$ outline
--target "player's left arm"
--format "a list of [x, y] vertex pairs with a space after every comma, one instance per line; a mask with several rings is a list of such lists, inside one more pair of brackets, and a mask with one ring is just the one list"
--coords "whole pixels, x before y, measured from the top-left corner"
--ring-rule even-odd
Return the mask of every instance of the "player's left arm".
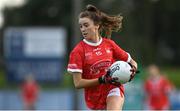
[[136, 61], [131, 58], [130, 62], [129, 62], [136, 71], [138, 67], [138, 66]]
[[135, 61], [131, 58], [130, 62], [129, 60], [129, 65], [131, 66], [131, 70], [130, 71], [132, 72], [129, 82], [135, 77], [136, 73], [140, 73], [139, 72], [137, 69], [138, 67], [136, 61]]

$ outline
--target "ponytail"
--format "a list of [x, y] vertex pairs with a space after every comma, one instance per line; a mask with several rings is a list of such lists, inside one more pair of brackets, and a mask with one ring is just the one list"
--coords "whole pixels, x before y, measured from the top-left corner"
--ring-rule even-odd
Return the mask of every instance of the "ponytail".
[[112, 16], [108, 15], [105, 13], [96, 8], [95, 6], [91, 5], [87, 5], [86, 8], [86, 10], [80, 13], [79, 18], [88, 17], [92, 20], [93, 20], [93, 21], [95, 25], [99, 25], [100, 26], [99, 31], [100, 34], [104, 33], [106, 35], [103, 37], [111, 38], [112, 31], [113, 32], [118, 32], [122, 27], [122, 21], [123, 17], [120, 15]]

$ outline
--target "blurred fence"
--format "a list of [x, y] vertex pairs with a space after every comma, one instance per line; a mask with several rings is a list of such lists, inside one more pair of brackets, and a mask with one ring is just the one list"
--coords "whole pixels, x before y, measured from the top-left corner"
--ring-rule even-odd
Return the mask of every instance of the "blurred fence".
[[[36, 105], [36, 109], [39, 110], [73, 110], [74, 103], [74, 99], [73, 94], [74, 96], [74, 91], [69, 89], [65, 90], [43, 90], [41, 91]], [[23, 101], [22, 103], [20, 92], [16, 90], [1, 90], [0, 93], [0, 110], [19, 110], [23, 109]], [[142, 110], [144, 107], [143, 94], [142, 90], [139, 89], [143, 88], [138, 86], [136, 87], [128, 85], [124, 87], [126, 87], [127, 88], [125, 96], [126, 97], [124, 107], [125, 110]], [[176, 91], [171, 93], [170, 98], [171, 104], [171, 108], [172, 110], [176, 110], [180, 109], [180, 91]], [[79, 90], [78, 95], [78, 109], [83, 110], [88, 110], [88, 109], [85, 104], [84, 100], [83, 91], [81, 90]]]

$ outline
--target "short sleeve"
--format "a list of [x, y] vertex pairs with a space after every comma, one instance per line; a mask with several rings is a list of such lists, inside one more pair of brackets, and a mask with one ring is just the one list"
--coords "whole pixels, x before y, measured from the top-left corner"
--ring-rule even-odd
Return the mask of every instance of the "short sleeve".
[[73, 51], [70, 53], [69, 60], [67, 68], [67, 71], [72, 73], [73, 72], [78, 72], [82, 73], [82, 57], [80, 53], [81, 52], [75, 51]]
[[120, 60], [128, 62], [130, 62], [131, 58], [130, 54], [125, 51], [121, 48], [113, 41], [111, 41], [111, 43], [113, 46], [113, 55], [116, 60]]

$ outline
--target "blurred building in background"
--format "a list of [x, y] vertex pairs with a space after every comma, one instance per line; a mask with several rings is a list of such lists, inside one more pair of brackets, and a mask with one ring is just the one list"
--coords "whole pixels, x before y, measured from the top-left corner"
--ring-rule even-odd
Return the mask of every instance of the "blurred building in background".
[[174, 83], [178, 90], [170, 93], [171, 109], [180, 109], [180, 94], [179, 90], [180, 86], [179, 78], [180, 70], [180, 38], [179, 40], [180, 32], [180, 13], [179, 0], [129, 0], [50, 0], [1, 0], [0, 3], [0, 109], [23, 109], [22, 101], [19, 99], [20, 95], [18, 88], [18, 86], [26, 75], [30, 73], [34, 74], [35, 79], [39, 82], [42, 87], [37, 103], [37, 109], [86, 109], [83, 99], [82, 90], [75, 90], [73, 86], [71, 76], [67, 74], [65, 67], [67, 63], [69, 53], [77, 42], [82, 38], [79, 30], [78, 21], [78, 15], [80, 11], [84, 9], [87, 4], [92, 4], [98, 7], [107, 13], [110, 12], [113, 14], [122, 14], [124, 18], [122, 32], [114, 33], [112, 39], [124, 49], [131, 53], [133, 57], [138, 62], [141, 73], [136, 77], [134, 81], [125, 85], [126, 91], [125, 95], [126, 97], [124, 109], [143, 109], [144, 97], [144, 93], [142, 87], [142, 85], [147, 74], [145, 69], [149, 64], [154, 63], [158, 64], [167, 77]]
[[26, 74], [32, 73], [33, 75], [38, 81], [43, 82], [59, 82], [61, 78], [62, 79], [64, 71], [65, 58], [66, 52], [67, 54], [66, 47], [66, 32], [64, 28], [36, 27], [20, 27], [22, 28], [14, 27], [10, 27], [12, 28], [7, 28], [4, 32], [4, 57], [8, 82], [19, 82], [23, 80], [28, 75]]

